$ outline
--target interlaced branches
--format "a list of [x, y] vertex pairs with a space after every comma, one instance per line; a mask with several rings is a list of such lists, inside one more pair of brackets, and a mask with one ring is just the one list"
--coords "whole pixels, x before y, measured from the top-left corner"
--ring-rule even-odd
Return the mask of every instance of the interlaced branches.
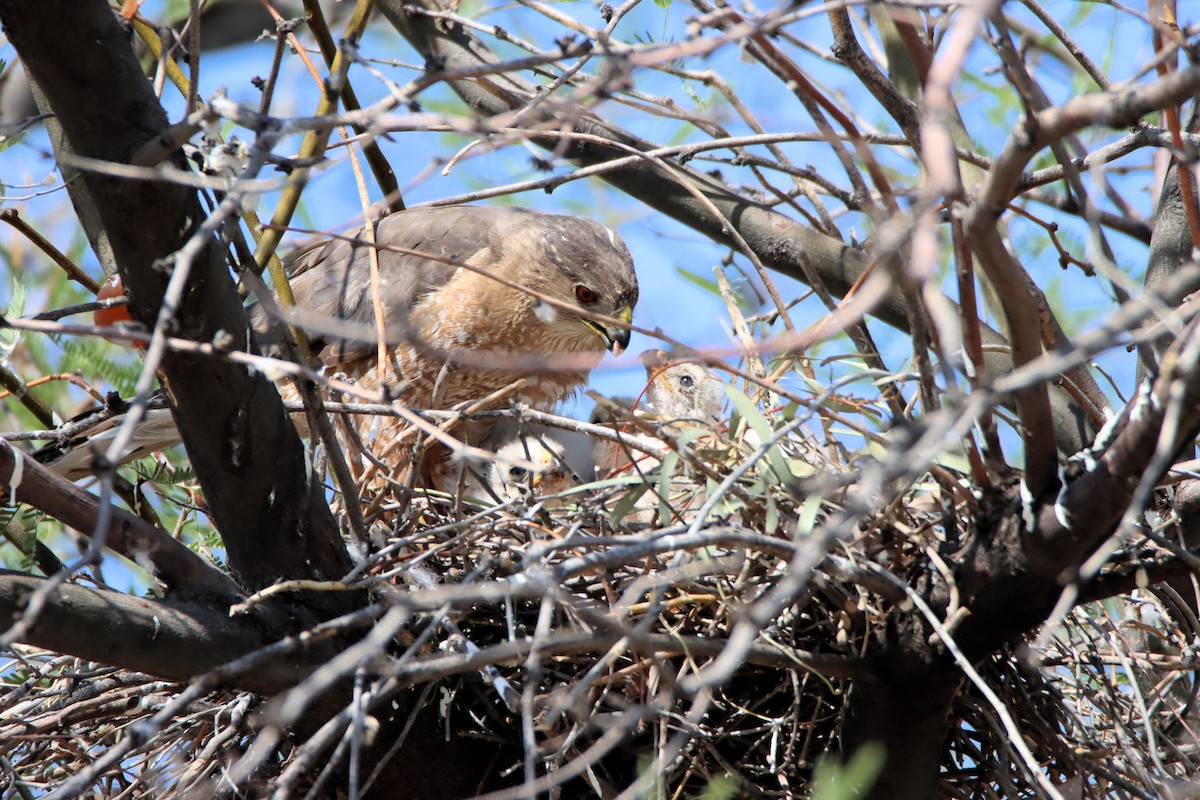
[[[67, 186], [22, 208], [2, 253], [15, 281], [0, 333], [0, 381], [13, 394], [0, 455], [4, 540], [0, 782], [8, 796], [532, 797], [820, 796], [831, 772], [877, 797], [1157, 797], [1194, 789], [1196, 737], [1198, 379], [1195, 159], [1196, 29], [1168, 1], [1132, 8], [1007, 2], [742, 7], [723, 4], [444, 3], [439, 0], [361, 0], [346, 21], [307, 1], [302, 22], [275, 8], [271, 42], [227, 56], [207, 36], [246, 32], [199, 11], [173, 27], [132, 3], [0, 2], [10, 59], [20, 61], [47, 116], [12, 153], [51, 152]], [[367, 325], [297, 309], [277, 249], [300, 225], [337, 238], [373, 211], [502, 199], [593, 217], [620, 228], [635, 255], [643, 299], [631, 328], [651, 352], [590, 415], [521, 403], [547, 377], [591, 366], [534, 353], [450, 351], [385, 313], [384, 245], [364, 259]], [[396, 344], [446, 362], [434, 399], [458, 369], [505, 372], [503, 388], [449, 407], [415, 408]], [[373, 384], [316, 365], [309, 336], [370, 350]], [[509, 285], [548, 323], [573, 309], [537, 286]], [[483, 259], [432, 251], [438, 265], [477, 277]], [[82, 414], [67, 385], [97, 386], [106, 408]], [[257, 81], [219, 88], [210, 76], [230, 62]], [[315, 83], [298, 82], [288, 65], [308, 46]], [[167, 440], [145, 438], [145, 425], [183, 438], [190, 471]], [[93, 494], [52, 471], [98, 476]], [[65, 246], [80, 229], [92, 250]], [[592, 314], [601, 328], [629, 320]]]

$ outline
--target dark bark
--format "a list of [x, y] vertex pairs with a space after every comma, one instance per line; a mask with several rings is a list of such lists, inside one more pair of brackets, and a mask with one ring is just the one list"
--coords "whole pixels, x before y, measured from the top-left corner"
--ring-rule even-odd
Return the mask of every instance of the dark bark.
[[[169, 589], [193, 596], [201, 596], [228, 604], [242, 600], [244, 595], [234, 582], [181, 543], [143, 520], [113, 506], [108, 511], [108, 522], [104, 534], [105, 546], [144, 566]], [[6, 500], [28, 503], [67, 525], [81, 531], [95, 531], [100, 521], [101, 511], [97, 498], [51, 472], [40, 464], [14, 450], [9, 443], [0, 441], [0, 487], [7, 488], [13, 495]]]
[[[1195, 207], [1197, 200], [1193, 187], [1193, 195], [1185, 203], [1179, 178], [1179, 162], [1173, 158], [1160, 190], [1151, 238], [1145, 281], [1147, 290], [1159, 288], [1184, 264], [1191, 260], [1194, 245], [1187, 212], [1187, 203]], [[1156, 377], [1158, 369], [1158, 360], [1173, 340], [1168, 333], [1139, 350], [1138, 380]], [[1194, 109], [1186, 129], [1188, 133], [1195, 133], [1200, 127], [1200, 114]]]
[[[68, 584], [61, 586], [39, 615], [24, 641], [29, 644], [182, 682], [271, 643], [277, 635], [268, 633], [272, 626], [263, 624], [268, 612], [229, 617], [228, 609], [202, 600], [156, 600], [112, 592], [104, 592]], [[323, 652], [314, 657], [273, 660], [269, 665], [238, 677], [237, 686], [253, 691], [271, 693], [289, 687], [320, 664], [329, 654]], [[46, 580], [0, 570], [0, 619], [10, 620], [23, 613], [31, 596]]]
[[[219, 360], [167, 351], [162, 360], [160, 375], [214, 520], [223, 537], [233, 571], [244, 584], [255, 589], [286, 577], [340, 578], [351, 566], [319, 483], [306, 467], [302, 446], [273, 385], [260, 375]], [[59, 159], [69, 163], [73, 155], [121, 165], [167, 129], [167, 118], [131, 51], [128, 35], [107, 3], [96, 0], [51, 0], [41, 3], [0, 2], [0, 21], [61, 129]], [[131, 298], [130, 309], [136, 320], [153, 328], [179, 250], [195, 235], [205, 216], [194, 190], [162, 180], [136, 180], [83, 170], [78, 179], [85, 191], [73, 194], [82, 222], [102, 228], [88, 230], [91, 241], [106, 240]], [[214, 237], [209, 235], [196, 258], [171, 327], [171, 333], [206, 343], [222, 337], [234, 349], [249, 349], [247, 319]], [[181, 153], [174, 154], [171, 165], [186, 170]]]
[[[954, 632], [954, 640], [969, 660], [978, 662], [1045, 621], [1077, 567], [1114, 534], [1152, 463], [1172, 394], [1177, 394], [1183, 415], [1170, 448], [1172, 452], [1194, 439], [1200, 427], [1200, 371], [1197, 367], [1199, 326], [1195, 321], [1169, 349], [1164, 360], [1170, 366], [1158, 379], [1153, 390], [1156, 401], [1140, 404], [1137, 414], [1129, 410], [1111, 445], [1059, 495], [1041, 504], [1034, 531], [1021, 525], [1022, 507], [1015, 475], [986, 496], [972, 535], [960, 551], [946, 554], [947, 563], [957, 564], [954, 577], [962, 606], [971, 610]], [[929, 642], [929, 631], [915, 611], [894, 610], [872, 646], [875, 675], [856, 682], [847, 699], [843, 732], [843, 750], [850, 754], [870, 740], [888, 747], [884, 775], [869, 796], [891, 800], [930, 796], [948, 731], [948, 716], [959, 672], [947, 655]], [[948, 608], [949, 588], [932, 579], [920, 592], [940, 616]]]
[[951, 702], [961, 681], [961, 673], [952, 663], [944, 660], [936, 665], [925, 663], [902, 665], [896, 655], [905, 658], [905, 654], [888, 648], [880, 650], [877, 660], [877, 677], [869, 681], [856, 681], [847, 693], [843, 714], [841, 738], [844, 756], [850, 758], [867, 743], [882, 744], [885, 754], [883, 767], [868, 796], [873, 800], [922, 800], [936, 796], [941, 765], [944, 758]]

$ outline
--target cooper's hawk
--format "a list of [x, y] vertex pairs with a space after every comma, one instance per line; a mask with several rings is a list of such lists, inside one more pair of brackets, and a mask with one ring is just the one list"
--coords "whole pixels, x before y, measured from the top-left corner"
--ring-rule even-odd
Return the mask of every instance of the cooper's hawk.
[[[372, 246], [361, 233], [306, 246], [293, 256], [291, 287], [296, 300], [298, 324], [307, 331], [315, 355], [329, 373], [341, 373], [366, 390], [381, 389], [370, 250], [378, 252], [378, 290], [390, 359], [386, 369], [387, 394], [412, 408], [446, 408], [495, 396], [491, 405], [519, 401], [543, 410], [566, 398], [581, 385], [608, 349], [617, 354], [629, 344], [629, 330], [591, 317], [593, 313], [629, 323], [639, 292], [630, 253], [618, 234], [593, 220], [516, 208], [461, 206], [408, 210], [376, 222]], [[402, 461], [408, 448], [395, 446], [404, 434], [405, 424], [394, 418], [357, 416], [354, 427], [377, 456], [393, 464]], [[262, 345], [272, 348], [269, 320], [261, 306], [252, 311], [252, 322]], [[505, 396], [494, 395], [524, 376], [523, 384]]]
[[[409, 210], [383, 219], [375, 227], [380, 299], [394, 368], [388, 370], [389, 390], [412, 408], [445, 408], [490, 397], [526, 374], [524, 384], [492, 404], [518, 401], [543, 410], [566, 398], [583, 383], [607, 350], [620, 353], [629, 343], [628, 329], [591, 318], [592, 313], [629, 322], [639, 294], [630, 252], [616, 232], [594, 221], [518, 208], [460, 206]], [[380, 389], [376, 344], [369, 335], [377, 326], [370, 267], [371, 246], [362, 235], [311, 245], [295, 256], [291, 284], [301, 318], [316, 322], [311, 340], [325, 368], [343, 373], [362, 388]], [[378, 456], [395, 463], [406, 449], [395, 445], [406, 425], [392, 418], [356, 420], [359, 433]], [[321, 332], [321, 319], [353, 324], [368, 335], [353, 339]], [[426, 462], [425, 478], [438, 485]]]
[[[688, 427], [710, 427], [719, 421], [725, 398], [724, 384], [713, 372], [697, 361], [675, 357], [659, 348], [642, 352], [639, 357], [646, 371], [647, 382], [637, 414], [658, 423], [666, 423], [667, 430], [677, 432]], [[657, 460], [622, 447], [615, 442], [597, 438], [592, 441], [592, 456], [598, 477], [626, 470], [635, 462], [645, 471], [657, 466]], [[608, 401], [617, 408], [598, 405], [592, 411], [590, 423], [607, 425], [620, 424], [620, 406], [627, 410], [633, 407], [634, 400], [618, 396]]]
[[[564, 461], [564, 445], [556, 439], [545, 436], [519, 436], [506, 444], [497, 451], [495, 460], [489, 466], [489, 483], [492, 490], [500, 500], [509, 500], [521, 497], [531, 500], [557, 494], [570, 488], [573, 482], [569, 471]], [[546, 501], [546, 505], [555, 505], [553, 501]]]
[[[725, 396], [724, 385], [716, 375], [698, 362], [676, 358], [661, 350], [647, 350], [640, 357], [646, 369], [647, 382], [641, 416], [658, 424], [661, 430], [673, 434], [696, 428], [707, 429], [711, 438], [713, 429], [720, 421], [720, 412]], [[660, 461], [635, 449], [604, 440], [595, 439], [592, 452], [598, 477], [639, 476], [643, 483], [630, 491], [640, 492], [626, 518], [634, 522], [651, 522], [665, 510], [661, 520], [665, 524], [689, 520], [704, 501], [703, 485], [685, 474], [659, 475]], [[604, 424], [619, 423], [620, 410], [598, 405], [592, 416], [592, 422]]]
[[698, 424], [710, 424], [718, 420], [725, 401], [724, 384], [700, 362], [676, 359], [664, 350], [654, 349], [641, 353], [640, 358], [647, 372], [648, 381], [645, 397], [646, 403], [660, 420]]

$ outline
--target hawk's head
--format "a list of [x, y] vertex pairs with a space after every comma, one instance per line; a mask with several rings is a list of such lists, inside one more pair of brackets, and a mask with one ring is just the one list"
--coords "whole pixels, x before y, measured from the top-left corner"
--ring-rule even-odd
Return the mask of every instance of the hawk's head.
[[724, 385], [716, 375], [697, 361], [676, 357], [660, 349], [652, 349], [641, 353], [640, 358], [645, 367], [648, 381], [645, 397], [648, 405], [660, 419], [668, 421], [686, 421], [710, 423], [718, 419], [725, 399]]
[[[489, 483], [494, 493], [502, 500], [510, 500], [520, 497], [531, 500], [562, 492], [571, 487], [572, 483], [570, 472], [564, 460], [564, 445], [552, 438], [545, 436], [518, 436], [498, 450], [490, 472]], [[557, 501], [546, 505], [558, 505]]]
[[530, 214], [528, 230], [524, 231], [530, 256], [540, 262], [536, 275], [540, 280], [529, 287], [558, 300], [573, 309], [575, 313], [559, 314], [559, 309], [534, 308], [543, 322], [557, 326], [572, 326], [580, 332], [585, 331], [599, 338], [607, 350], [619, 355], [629, 344], [630, 331], [611, 320], [629, 323], [638, 298], [638, 285], [630, 252], [618, 234], [597, 222], [582, 218], [542, 214]]

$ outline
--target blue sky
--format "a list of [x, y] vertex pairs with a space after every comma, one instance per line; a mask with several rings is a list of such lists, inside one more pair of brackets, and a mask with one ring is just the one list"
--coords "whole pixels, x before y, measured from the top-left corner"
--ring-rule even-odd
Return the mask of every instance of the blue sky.
[[[681, 269], [706, 277], [729, 252], [595, 179], [565, 184], [548, 195], [540, 190], [517, 195], [511, 201], [549, 211], [589, 215], [616, 228], [627, 240], [637, 264], [642, 298], [634, 321], [700, 348], [725, 348], [732, 344], [724, 304], [679, 275]], [[445, 176], [434, 166], [468, 143], [469, 136], [424, 132], [393, 134], [381, 144], [400, 179], [410, 206], [495, 185], [541, 177], [524, 146], [472, 151]], [[59, 182], [44, 134], [37, 128], [0, 158], [0, 179], [6, 186], [5, 208], [13, 205], [63, 247], [76, 235], [63, 191], [32, 197]], [[1136, 77], [1152, 53], [1147, 27], [1130, 11], [1099, 4], [1054, 2], [1046, 4], [1115, 81]], [[814, 125], [781, 81], [742, 59], [737, 47], [729, 44], [704, 58], [685, 62], [686, 69], [720, 73], [768, 132], [812, 130]], [[1012, 234], [1027, 267], [1049, 293], [1071, 331], [1094, 324], [1096, 311], [1110, 307], [1102, 282], [1081, 279], [1076, 269], [1063, 273], [1042, 229], [1014, 217]], [[966, 63], [973, 78], [960, 79], [956, 91], [966, 124], [981, 151], [996, 155], [1017, 122], [1020, 110], [993, 71], [998, 57], [978, 41]], [[863, 126], [894, 132], [896, 128], [848, 72], [825, 61], [831, 40], [827, 22], [814, 5], [812, 17], [791, 23], [787, 33], [814, 46], [812, 53], [788, 46], [794, 59], [825, 92], [857, 116]], [[362, 214], [351, 172], [341, 150], [334, 150], [326, 167], [314, 177], [294, 226], [339, 229]], [[260, 95], [250, 79], [267, 74], [274, 44], [260, 41], [204, 55], [199, 94], [205, 98], [222, 89], [233, 99], [256, 108]], [[635, 73], [636, 89], [649, 95], [669, 96], [686, 109], [698, 106], [735, 136], [751, 132], [715, 91], [646, 69]], [[678, 40], [694, 8], [678, 1], [664, 6], [645, 1], [622, 21], [615, 38], [626, 43]], [[480, 19], [549, 48], [562, 31], [531, 10], [512, 5], [466, 1], [460, 8], [467, 16], [481, 9]], [[708, 136], [686, 123], [653, 116], [606, 101], [595, 109], [644, 138], [661, 144], [703, 140]], [[363, 57], [401, 62], [396, 67], [376, 61], [372, 67], [399, 84], [414, 76], [412, 50], [379, 18], [359, 48]], [[296, 57], [287, 57], [271, 113], [281, 117], [313, 114], [317, 105], [317, 91]], [[607, 362], [593, 374], [592, 387], [606, 394], [636, 393], [643, 373], [636, 354], [657, 343], [636, 334], [627, 357]], [[1091, 88], [1050, 59], [1036, 56], [1029, 63], [1056, 103]], [[1149, 216], [1157, 191], [1149, 171], [1110, 175], [1137, 212]], [[846, 185], [845, 176], [824, 145], [797, 143], [781, 147], [797, 165], [814, 165], [838, 185]], [[1144, 269], [1146, 247], [1115, 233], [1110, 238], [1120, 269], [1137, 281]], [[903, 370], [910, 352], [907, 339], [874, 322], [871, 327], [890, 367]], [[1058, 221], [1081, 257], [1091, 257], [1084, 228], [1076, 219], [1034, 207], [1048, 219]], [[831, 207], [844, 237], [863, 240], [871, 234], [869, 220]], [[24, 279], [25, 270], [48, 269], [42, 258], [30, 253], [0, 281], [0, 303], [6, 302], [12, 281]], [[596, 3], [563, 1], [552, 8], [594, 27], [601, 24]], [[384, 86], [358, 66], [350, 76], [364, 104], [384, 96]], [[1123, 392], [1130, 391], [1133, 359], [1120, 351], [1104, 362]], [[434, 87], [419, 98], [426, 110], [456, 109], [459, 101], [445, 87]], [[880, 161], [897, 172], [897, 184], [916, 183], [902, 155], [878, 149]], [[807, 300], [793, 314], [800, 327], [818, 320], [824, 309], [814, 300]], [[805, 291], [799, 284], [774, 275], [785, 301]], [[1019, 4], [1005, 4], [1006, 13], [1037, 30], [1036, 22]], [[169, 86], [163, 97], [172, 119], [178, 119], [184, 106]], [[723, 175], [735, 183], [754, 183], [749, 173], [722, 166]], [[1083, 141], [1118, 139], [1124, 131], [1088, 131]], [[278, 196], [267, 194], [258, 203], [261, 216], [269, 217]], [[592, 401], [585, 398], [568, 407], [568, 413], [585, 416]], [[847, 352], [845, 340], [823, 346], [822, 355]], [[12, 229], [1, 227], [0, 246], [13, 246]], [[276, 152], [294, 154], [298, 140], [284, 140]], [[143, 11], [152, 18], [160, 15], [161, 3], [147, 2]], [[818, 378], [830, 378], [841, 366], [818, 368]], [[86, 253], [84, 265], [99, 276], [95, 258]], [[1151, 154], [1147, 150], [1128, 159], [1145, 165]], [[748, 270], [744, 256], [734, 262]], [[570, 168], [559, 162], [556, 173]], [[246, 131], [231, 131], [244, 140]]]

